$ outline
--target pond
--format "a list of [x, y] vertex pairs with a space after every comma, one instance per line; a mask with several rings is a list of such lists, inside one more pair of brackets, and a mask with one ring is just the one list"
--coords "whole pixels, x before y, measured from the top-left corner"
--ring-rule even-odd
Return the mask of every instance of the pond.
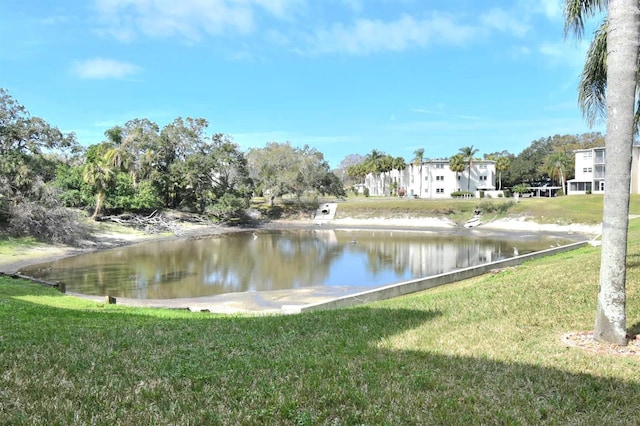
[[150, 299], [194, 298], [241, 292], [257, 292], [311, 288], [352, 293], [403, 281], [442, 273], [542, 250], [571, 242], [568, 238], [544, 235], [485, 237], [470, 233], [463, 235], [409, 231], [367, 230], [296, 229], [292, 230], [263, 230], [252, 232], [236, 232], [199, 238], [151, 242], [70, 257], [21, 269], [21, 274], [52, 281], [65, 282], [67, 291], [89, 295]]

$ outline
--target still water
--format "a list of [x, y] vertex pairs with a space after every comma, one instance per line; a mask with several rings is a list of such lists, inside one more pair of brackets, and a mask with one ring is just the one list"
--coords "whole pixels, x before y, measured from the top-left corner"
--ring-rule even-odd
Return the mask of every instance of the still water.
[[76, 256], [23, 269], [20, 273], [52, 281], [64, 281], [68, 292], [145, 299], [165, 299], [210, 296], [237, 292], [281, 290], [307, 288], [344, 288], [353, 291], [369, 289], [416, 278], [428, 276], [537, 251], [570, 242], [559, 237], [539, 236], [524, 238], [483, 238], [476, 235], [440, 235], [435, 233], [371, 230], [345, 231], [344, 230], [305, 230], [238, 232], [195, 239], [152, 242]]

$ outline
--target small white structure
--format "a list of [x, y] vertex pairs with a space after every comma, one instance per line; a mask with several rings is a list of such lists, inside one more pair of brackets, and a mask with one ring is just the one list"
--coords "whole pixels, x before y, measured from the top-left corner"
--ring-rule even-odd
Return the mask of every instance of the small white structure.
[[[573, 195], [590, 193], [599, 194], [603, 194], [605, 190], [605, 178], [606, 150], [603, 146], [598, 148], [583, 149], [575, 151], [575, 178], [568, 181], [567, 195]], [[640, 145], [634, 145], [632, 148], [632, 163], [630, 193], [635, 194], [640, 194]]]
[[433, 160], [426, 160], [420, 165], [409, 164], [404, 170], [391, 170], [390, 172], [375, 174], [370, 173], [365, 178], [365, 185], [369, 190], [370, 196], [387, 196], [392, 194], [393, 189], [403, 190], [407, 197], [416, 198], [442, 199], [451, 198], [452, 193], [462, 191], [469, 191], [478, 198], [480, 190], [492, 196], [497, 196], [498, 192], [495, 186], [496, 176], [495, 161], [489, 160], [473, 160], [471, 170], [467, 168], [461, 172], [455, 172], [450, 169], [449, 159], [435, 159]]
[[318, 208], [314, 217], [313, 222], [315, 224], [323, 224], [327, 223], [335, 218], [337, 207], [337, 203], [322, 203]]

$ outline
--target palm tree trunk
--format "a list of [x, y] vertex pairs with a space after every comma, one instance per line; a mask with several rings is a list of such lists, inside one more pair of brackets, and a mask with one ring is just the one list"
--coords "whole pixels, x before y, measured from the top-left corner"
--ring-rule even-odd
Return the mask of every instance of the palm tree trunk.
[[632, 146], [634, 137], [634, 119], [635, 93], [637, 82], [638, 47], [640, 27], [638, 0], [609, 0], [609, 27], [607, 37], [607, 130], [605, 141], [607, 159], [605, 178], [606, 185], [604, 201], [602, 246], [599, 290], [594, 335], [595, 340], [626, 346], [626, 263], [628, 220], [630, 193], [630, 179]]
[[96, 196], [96, 206], [93, 214], [91, 218], [92, 220], [96, 220], [102, 208], [103, 202], [104, 204], [105, 195], [105, 191], [103, 190], [99, 190]]

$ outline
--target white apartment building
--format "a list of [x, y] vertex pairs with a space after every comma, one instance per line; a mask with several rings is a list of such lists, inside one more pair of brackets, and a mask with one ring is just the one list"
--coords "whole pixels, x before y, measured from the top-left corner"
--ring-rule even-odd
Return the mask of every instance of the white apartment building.
[[495, 161], [489, 160], [473, 160], [471, 169], [456, 173], [450, 170], [449, 159], [425, 160], [421, 165], [410, 164], [403, 170], [393, 170], [387, 173], [369, 174], [365, 177], [365, 185], [369, 190], [370, 196], [386, 196], [390, 195], [394, 186], [399, 189], [404, 189], [407, 197], [414, 197], [436, 199], [451, 198], [452, 193], [458, 191], [469, 191], [477, 196], [479, 191], [495, 191], [496, 172], [495, 167]]
[[[567, 195], [573, 195], [590, 193], [599, 194], [603, 194], [605, 190], [605, 174], [606, 150], [603, 146], [598, 148], [583, 149], [575, 151], [575, 178], [568, 181]], [[630, 193], [635, 194], [640, 193], [640, 145], [634, 145], [632, 149], [632, 163]]]

